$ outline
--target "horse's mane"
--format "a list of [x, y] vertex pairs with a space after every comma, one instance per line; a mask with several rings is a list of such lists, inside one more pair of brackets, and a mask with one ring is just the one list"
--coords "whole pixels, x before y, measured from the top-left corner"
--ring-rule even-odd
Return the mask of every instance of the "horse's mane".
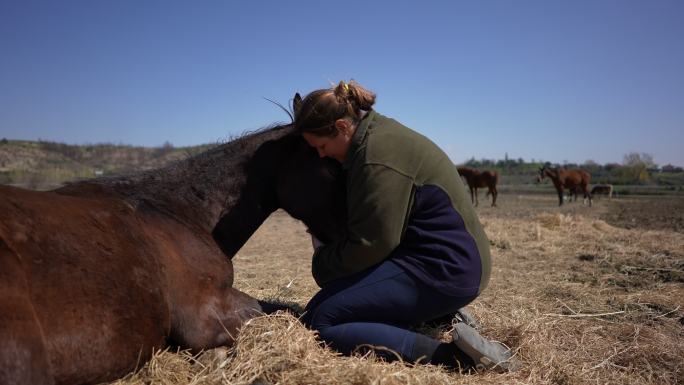
[[245, 132], [238, 136], [230, 138], [225, 143], [219, 143], [198, 154], [188, 154], [184, 159], [180, 159], [160, 168], [136, 172], [126, 175], [118, 175], [102, 177], [71, 183], [63, 189], [74, 191], [83, 185], [98, 185], [121, 196], [134, 205], [144, 202], [157, 206], [164, 205], [171, 201], [188, 203], [195, 205], [205, 203], [217, 195], [235, 197], [245, 177], [245, 166], [258, 147], [266, 141], [278, 139], [293, 132], [293, 125], [275, 123], [257, 130]]

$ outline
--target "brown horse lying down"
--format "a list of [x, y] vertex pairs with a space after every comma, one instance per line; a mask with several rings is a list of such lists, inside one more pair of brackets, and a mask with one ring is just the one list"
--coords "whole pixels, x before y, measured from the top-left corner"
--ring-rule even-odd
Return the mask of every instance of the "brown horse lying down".
[[557, 168], [551, 168], [547, 166], [543, 166], [539, 171], [538, 181], [542, 182], [546, 176], [551, 179], [557, 192], [559, 199], [559, 206], [563, 204], [564, 192], [565, 188], [576, 196], [577, 189], [581, 189], [584, 194], [584, 202], [588, 199], [590, 207], [592, 204], [592, 197], [588, 189], [589, 182], [591, 177], [589, 173], [580, 169], [575, 169], [567, 170], [561, 167]]
[[149, 359], [154, 350], [172, 344], [197, 350], [232, 344], [241, 323], [262, 311], [259, 302], [234, 288], [231, 258], [272, 211], [281, 207], [306, 223], [320, 239], [327, 239], [340, 230], [325, 220], [343, 215], [326, 199], [341, 188], [335, 186], [337, 169], [320, 159], [300, 138], [291, 135], [292, 127], [285, 126], [259, 132], [220, 146], [166, 168], [136, 175], [75, 183], [53, 191], [39, 192], [0, 185], [0, 384], [67, 384], [104, 382], [122, 376]]
[[498, 194], [496, 186], [498, 181], [498, 173], [495, 171], [486, 170], [482, 171], [476, 169], [465, 167], [458, 167], [457, 169], [459, 174], [466, 179], [466, 181], [470, 190], [471, 198], [472, 203], [476, 206], [478, 206], [478, 202], [477, 189], [480, 188], [487, 187], [488, 189], [487, 195], [491, 194], [492, 198], [492, 206], [495, 207]]

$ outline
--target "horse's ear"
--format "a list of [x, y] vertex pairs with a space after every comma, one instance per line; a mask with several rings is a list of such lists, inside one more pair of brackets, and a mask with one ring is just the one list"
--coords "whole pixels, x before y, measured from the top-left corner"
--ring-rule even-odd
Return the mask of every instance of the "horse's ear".
[[301, 107], [302, 101], [302, 99], [299, 93], [296, 93], [293, 99], [293, 108], [294, 116], [296, 117]]

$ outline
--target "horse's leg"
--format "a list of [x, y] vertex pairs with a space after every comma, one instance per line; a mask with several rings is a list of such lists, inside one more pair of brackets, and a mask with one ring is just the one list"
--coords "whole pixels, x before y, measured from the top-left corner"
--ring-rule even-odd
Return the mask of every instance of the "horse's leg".
[[584, 200], [583, 204], [585, 204], [584, 201], [585, 203], [588, 197], [590, 208], [592, 205], [592, 198], [591, 194], [588, 189], [588, 187], [589, 186], [585, 185], [583, 187], [584, 196]]
[[477, 207], [479, 203], [478, 198], [478, 194], [477, 187], [474, 188], [475, 205]]
[[469, 187], [471, 198], [471, 202], [474, 206], [475, 204], [475, 197], [473, 191], [473, 187], [469, 185]]
[[557, 187], [557, 191], [559, 199], [559, 206], [562, 206], [564, 199], [564, 192], [562, 187]]
[[492, 199], [492, 207], [496, 207], [496, 201], [498, 194], [498, 190], [497, 192], [496, 186], [492, 186], [490, 190], [491, 191]]
[[54, 384], [41, 327], [38, 321], [28, 294], [27, 282], [18, 257], [0, 238], [0, 384]]

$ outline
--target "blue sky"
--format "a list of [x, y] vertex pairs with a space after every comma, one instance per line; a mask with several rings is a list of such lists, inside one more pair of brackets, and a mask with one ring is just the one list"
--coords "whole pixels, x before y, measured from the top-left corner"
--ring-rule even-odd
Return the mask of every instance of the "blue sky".
[[178, 146], [211, 143], [289, 118], [265, 97], [287, 105], [295, 92], [305, 93], [343, 79], [354, 79], [378, 94], [376, 109], [435, 140], [457, 164], [469, 158], [519, 158], [563, 162], [621, 162], [624, 154], [633, 151], [652, 154], [657, 164], [684, 164], [684, 0], [478, 1], [212, 1], [67, 1], [0, 0], [0, 136], [12, 139], [44, 139], [78, 144], [108, 142], [158, 147], [166, 141]]

